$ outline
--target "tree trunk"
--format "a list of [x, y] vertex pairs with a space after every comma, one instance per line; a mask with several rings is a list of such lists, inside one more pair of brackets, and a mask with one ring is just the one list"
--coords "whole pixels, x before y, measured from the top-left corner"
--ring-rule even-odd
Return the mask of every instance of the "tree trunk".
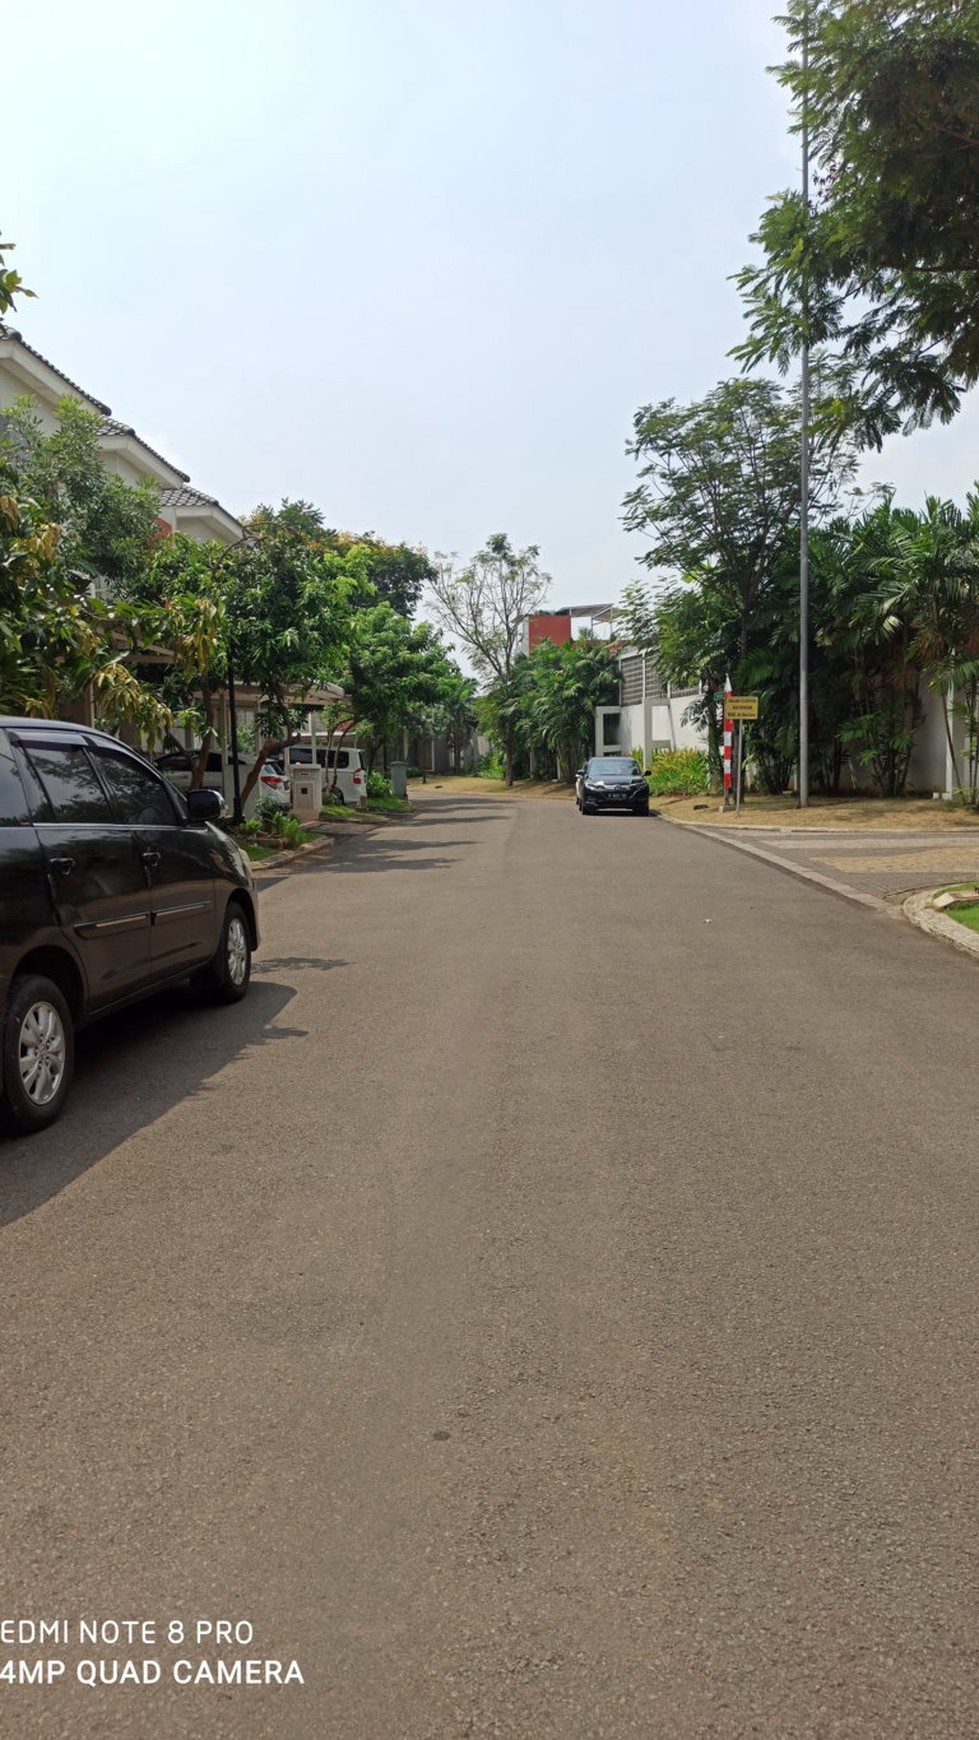
[[950, 719], [947, 688], [942, 687], [942, 700], [943, 720], [955, 784], [955, 789], [961, 791], [962, 787], [961, 774], [955, 752]]
[[255, 788], [266, 760], [269, 755], [281, 752], [288, 740], [265, 740], [259, 748], [256, 760], [241, 791], [241, 801], [242, 811]]
[[202, 789], [207, 767], [207, 760], [215, 738], [214, 719], [214, 693], [206, 682], [202, 682], [201, 689], [205, 720], [205, 727], [202, 737], [202, 743], [192, 775], [191, 789]]

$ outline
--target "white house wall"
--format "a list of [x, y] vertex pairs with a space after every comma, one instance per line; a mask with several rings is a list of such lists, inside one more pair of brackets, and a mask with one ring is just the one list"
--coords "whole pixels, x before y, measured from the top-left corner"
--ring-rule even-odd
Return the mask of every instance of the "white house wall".
[[[637, 751], [645, 762], [653, 750], [693, 748], [706, 751], [706, 736], [697, 726], [686, 722], [684, 717], [696, 696], [686, 695], [637, 702], [630, 705], [600, 707], [596, 709], [595, 753], [600, 754], [614, 748]], [[617, 715], [620, 722], [614, 736], [609, 733], [615, 729], [611, 723]]]
[[[941, 696], [923, 683], [919, 695], [923, 718], [916, 735], [908, 772], [907, 789], [909, 793], [927, 796], [939, 793], [948, 798], [953, 796], [956, 783], [946, 735]], [[844, 761], [840, 790], [870, 792], [875, 788], [870, 764], [860, 759], [855, 745]], [[951, 723], [952, 739], [955, 748], [960, 779], [967, 778], [964, 720], [952, 716]]]
[[[18, 399], [31, 396], [29, 388], [11, 377], [0, 362], [0, 416]], [[58, 427], [58, 420], [52, 408], [43, 400], [34, 397], [33, 406], [42, 431], [46, 436], [55, 433]]]

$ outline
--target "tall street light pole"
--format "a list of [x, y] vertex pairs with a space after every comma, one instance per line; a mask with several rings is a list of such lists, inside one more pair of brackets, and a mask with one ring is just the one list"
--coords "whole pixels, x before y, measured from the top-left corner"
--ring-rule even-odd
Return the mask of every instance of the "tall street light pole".
[[[809, 807], [809, 528], [811, 398], [808, 275], [808, 236], [804, 235], [803, 267], [803, 339], [801, 361], [800, 525], [799, 654], [799, 731], [798, 798], [799, 807]], [[810, 163], [807, 91], [804, 82], [802, 125], [802, 194], [805, 226], [808, 231]], [[803, 47], [803, 73], [807, 74], [809, 62], [808, 10], [807, 9]]]

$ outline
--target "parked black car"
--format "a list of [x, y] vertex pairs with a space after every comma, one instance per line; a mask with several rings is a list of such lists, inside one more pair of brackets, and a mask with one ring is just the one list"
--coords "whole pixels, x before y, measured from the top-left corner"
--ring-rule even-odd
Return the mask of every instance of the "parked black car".
[[55, 721], [0, 718], [0, 1115], [7, 1126], [26, 1134], [49, 1125], [61, 1112], [71, 1082], [75, 1031], [80, 1025], [180, 980], [194, 977], [222, 1001], [237, 1002], [248, 990], [252, 951], [258, 944], [256, 895], [248, 862], [235, 843], [212, 824], [223, 808], [221, 796], [210, 789], [180, 794], [140, 754], [103, 732]]
[[630, 810], [633, 814], [650, 815], [649, 787], [637, 762], [632, 757], [592, 757], [576, 774], [576, 802], [582, 814], [587, 815], [603, 810]]

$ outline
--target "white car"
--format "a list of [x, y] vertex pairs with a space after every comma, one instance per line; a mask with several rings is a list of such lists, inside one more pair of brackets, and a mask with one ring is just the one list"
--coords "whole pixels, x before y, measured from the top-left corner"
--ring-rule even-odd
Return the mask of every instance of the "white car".
[[[344, 803], [357, 808], [367, 797], [367, 773], [361, 751], [354, 747], [327, 751], [325, 746], [316, 748], [316, 762], [324, 770], [323, 787], [325, 796], [335, 777], [337, 786]], [[308, 741], [289, 744], [287, 752], [287, 769], [312, 765], [314, 751]]]
[[[179, 789], [186, 791], [190, 788], [197, 757], [194, 751], [174, 750], [157, 757], [154, 765]], [[280, 763], [273, 759], [263, 764], [259, 779], [260, 795], [269, 797], [283, 809], [291, 808], [291, 788]], [[221, 751], [212, 751], [208, 754], [203, 787], [229, 793], [233, 790], [232, 771], [232, 757], [230, 751], [223, 752], [228, 774], [227, 789], [225, 785]], [[242, 790], [246, 782], [253, 763], [239, 758], [239, 773]]]

